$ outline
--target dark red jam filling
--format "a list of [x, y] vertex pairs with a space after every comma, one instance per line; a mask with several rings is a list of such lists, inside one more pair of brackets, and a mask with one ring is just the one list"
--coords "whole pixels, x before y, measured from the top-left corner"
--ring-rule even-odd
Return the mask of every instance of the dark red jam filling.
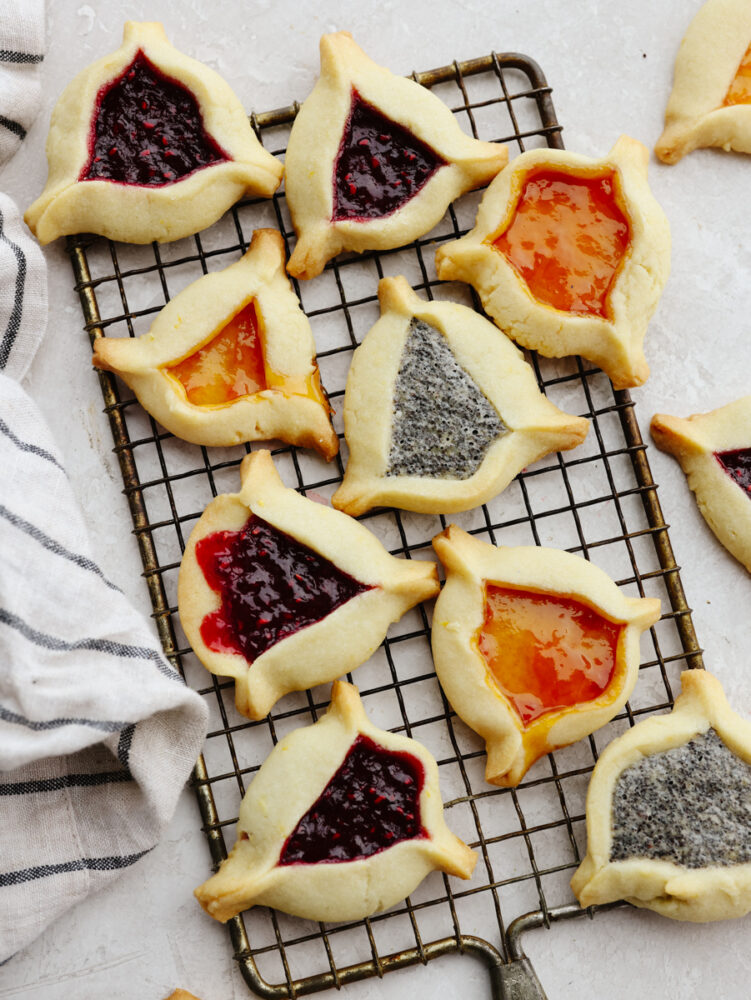
[[221, 653], [241, 653], [250, 663], [282, 639], [318, 622], [355, 596], [373, 588], [359, 582], [307, 547], [255, 515], [251, 515], [242, 530], [215, 532], [200, 540], [196, 547], [196, 559], [210, 587], [221, 595], [221, 608], [203, 618], [200, 628], [201, 637], [208, 648]]
[[741, 449], [715, 453], [715, 457], [726, 472], [733, 480], [751, 496], [751, 448]]
[[351, 861], [369, 857], [402, 841], [428, 836], [421, 824], [419, 800], [424, 782], [424, 771], [421, 762], [411, 754], [386, 750], [364, 735], [359, 735], [319, 798], [301, 819], [283, 847], [279, 861], [280, 865]]
[[353, 90], [351, 111], [343, 134], [334, 168], [334, 221], [349, 219], [369, 220], [390, 215], [415, 196], [445, 161], [433, 150], [403, 127], [387, 118], [374, 107], [368, 104]]
[[131, 64], [118, 78], [101, 89], [98, 95], [90, 139], [90, 158], [79, 180], [103, 179], [132, 185], [161, 186], [177, 181], [210, 164], [226, 161], [230, 158], [206, 132], [196, 98], [186, 87], [163, 74], [139, 51]]

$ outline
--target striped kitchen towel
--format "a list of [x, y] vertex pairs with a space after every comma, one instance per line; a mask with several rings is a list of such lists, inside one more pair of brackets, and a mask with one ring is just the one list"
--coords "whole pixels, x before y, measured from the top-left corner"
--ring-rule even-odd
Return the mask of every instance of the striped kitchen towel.
[[[7, 961], [77, 901], [105, 885], [155, 846], [171, 817], [180, 792], [202, 745], [208, 710], [200, 697], [189, 690], [163, 657], [154, 631], [92, 558], [85, 524], [55, 444], [35, 404], [20, 386], [45, 329], [47, 308], [45, 262], [41, 251], [25, 231], [13, 201], [0, 194], [0, 961]], [[41, 29], [30, 33], [30, 10], [42, 17], [42, 0], [0, 0], [0, 73], [12, 66], [25, 67], [40, 50]], [[33, 118], [34, 108], [5, 104], [4, 81], [0, 81], [0, 162]]]

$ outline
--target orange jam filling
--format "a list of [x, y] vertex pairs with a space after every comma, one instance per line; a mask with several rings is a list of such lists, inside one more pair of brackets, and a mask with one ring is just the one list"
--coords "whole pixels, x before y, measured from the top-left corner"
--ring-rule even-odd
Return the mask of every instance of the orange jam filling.
[[545, 713], [561, 710], [596, 699], [605, 691], [614, 675], [618, 640], [623, 625], [611, 622], [573, 598], [516, 590], [487, 582], [485, 588], [485, 619], [475, 638], [494, 683], [511, 703], [525, 726]]
[[206, 343], [192, 354], [178, 362], [164, 366], [166, 372], [180, 382], [190, 403], [199, 406], [221, 405], [230, 403], [239, 397], [251, 395], [268, 389], [280, 391], [286, 395], [303, 395], [329, 408], [321, 384], [317, 367], [307, 376], [288, 376], [273, 370], [265, 364], [262, 321], [256, 308], [255, 301], [252, 300], [235, 315]]
[[629, 245], [630, 227], [616, 197], [617, 182], [613, 172], [601, 177], [578, 177], [551, 170], [541, 170], [526, 178], [509, 225], [500, 235], [492, 239], [492, 246], [505, 256], [526, 283], [532, 295], [540, 301], [562, 311], [578, 314], [605, 316], [608, 295], [618, 266]]
[[745, 54], [727, 93], [723, 102], [723, 106], [727, 106], [751, 103], [751, 44]]
[[175, 364], [167, 366], [167, 371], [183, 385], [189, 402], [195, 405], [208, 405], [225, 404], [239, 397], [252, 394], [267, 388], [262, 341], [254, 300], [242, 309], [207, 343], [192, 354]]

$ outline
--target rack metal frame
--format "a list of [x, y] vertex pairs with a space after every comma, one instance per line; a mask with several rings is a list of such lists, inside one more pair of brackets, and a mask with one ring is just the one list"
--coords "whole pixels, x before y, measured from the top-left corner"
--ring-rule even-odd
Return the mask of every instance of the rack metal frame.
[[[473, 955], [487, 963], [493, 997], [539, 1000], [545, 995], [521, 947], [521, 935], [530, 929], [585, 914], [576, 904], [552, 905], [550, 898], [579, 863], [583, 821], [582, 794], [598, 753], [596, 736], [580, 742], [591, 759], [563, 760], [560, 750], [530, 772], [517, 790], [490, 788], [480, 778], [483, 755], [478, 741], [454, 715], [437, 686], [427, 648], [429, 617], [421, 607], [404, 628], [391, 631], [383, 646], [381, 680], [361, 690], [373, 700], [394, 694], [401, 718], [390, 728], [420, 737], [441, 726], [443, 755], [437, 755], [443, 783], [450, 768], [458, 794], [446, 804], [448, 819], [461, 812], [474, 834], [467, 838], [482, 856], [481, 875], [466, 888], [445, 876], [431, 876], [429, 890], [409, 897], [400, 907], [355, 924], [317, 925], [263, 910], [250, 931], [242, 914], [227, 924], [234, 952], [248, 986], [262, 998], [292, 998], [333, 988], [453, 953]], [[593, 559], [614, 545], [627, 554], [631, 569], [617, 582], [639, 594], [659, 590], [670, 607], [651, 631], [654, 654], [641, 665], [642, 674], [651, 676], [650, 698], [629, 705], [607, 729], [610, 736], [645, 714], [670, 708], [678, 670], [703, 664], [629, 392], [612, 390], [602, 373], [577, 359], [554, 363], [530, 355], [543, 392], [576, 394], [592, 422], [590, 451], [549, 457], [519, 475], [515, 511], [501, 513], [492, 503], [471, 514], [468, 529], [494, 542], [525, 530], [536, 545], [555, 531], [548, 527], [565, 514], [576, 533], [568, 549]], [[199, 516], [200, 508], [185, 510], [177, 488], [200, 479], [213, 497], [248, 449], [212, 451], [179, 443], [143, 413], [122, 384], [109, 373], [98, 373], [153, 608], [153, 616], [167, 657], [212, 704], [218, 724], [208, 735], [207, 751], [222, 741], [232, 766], [216, 769], [203, 754], [195, 766], [194, 785], [214, 866], [226, 856], [225, 830], [235, 824], [240, 798], [262, 759], [264, 746], [292, 726], [314, 720], [325, 707], [325, 692], [317, 690], [282, 702], [262, 723], [250, 723], [234, 713], [231, 684], [190, 668], [191, 652], [179, 628], [173, 588], [180, 560], [160, 552], [165, 529], [182, 549], [188, 524]], [[204, 233], [180, 242], [175, 256], [156, 244], [143, 248], [144, 262], [123, 262], [124, 247], [86, 235], [67, 239], [85, 323], [92, 342], [106, 332], [133, 335], [161, 306], [138, 309], [129, 304], [131, 281], [147, 283], [170, 299], [169, 281], [181, 268], [198, 266], [203, 272], [248, 248], [247, 218], [268, 223], [269, 204], [289, 249], [294, 238], [281, 191], [269, 202], [246, 201], [232, 209], [227, 237], [220, 246], [210, 246]], [[564, 148], [546, 77], [534, 61], [516, 53], [494, 54], [411, 76], [415, 81], [441, 94], [476, 137], [514, 143], [521, 152], [532, 143]], [[389, 253], [339, 257], [326, 267], [336, 295], [332, 305], [306, 306], [306, 289], [297, 287], [310, 318], [321, 326], [336, 317], [346, 331], [343, 341], [318, 353], [333, 406], [343, 395], [343, 384], [333, 388], [325, 374], [325, 363], [346, 360], [364, 333], [354, 315], [359, 306], [375, 307], [375, 292], [349, 294], [349, 274], [363, 272], [384, 276]], [[443, 293], [426, 256], [433, 246], [467, 231], [456, 206], [450, 207], [444, 230], [427, 236], [405, 250], [419, 278], [411, 283], [429, 298]], [[372, 511], [362, 519], [377, 531], [384, 529], [393, 553], [410, 558], [429, 547], [431, 533], [416, 538], [414, 521], [399, 511]], [[342, 457], [323, 474], [292, 447], [278, 447], [273, 453], [302, 492], [330, 492], [342, 476]], [[250, 117], [258, 137], [278, 156], [284, 155], [279, 139], [300, 109], [294, 106]], [[498, 925], [495, 943], [465, 929], [464, 904], [482, 904]], [[539, 906], [507, 923], [505, 892], [531, 885]], [[321, 948], [322, 970], [298, 976], [291, 954], [296, 948]], [[553, 474], [557, 478], [563, 501], [545, 509], [535, 497], [535, 485]], [[523, 798], [529, 792], [560, 810], [553, 819], [527, 820]], [[541, 856], [537, 837], [552, 834], [561, 840], [569, 858], [550, 864]], [[409, 695], [427, 683], [440, 710], [417, 718]], [[495, 848], [516, 845], [523, 866], [498, 877]], [[414, 941], [393, 951], [378, 943], [383, 929], [393, 922]], [[593, 539], [587, 526], [587, 516], [603, 509], [617, 529]], [[450, 931], [428, 941], [421, 922], [439, 913]], [[282, 981], [270, 984], [258, 965], [271, 954], [277, 958]], [[605, 494], [579, 497], [580, 477], [605, 481]], [[402, 656], [420, 642], [423, 668], [402, 670]], [[510, 131], [489, 134], [483, 122], [499, 110]], [[248, 765], [243, 748], [256, 739], [262, 758]], [[104, 291], [115, 289], [115, 304], [102, 311], [99, 301]], [[339, 943], [359, 934], [359, 942], [338, 959]], [[154, 490], [167, 502], [161, 514], [151, 512]], [[231, 805], [217, 801], [216, 790], [232, 787]], [[498, 820], [488, 818], [489, 806], [498, 811]]]

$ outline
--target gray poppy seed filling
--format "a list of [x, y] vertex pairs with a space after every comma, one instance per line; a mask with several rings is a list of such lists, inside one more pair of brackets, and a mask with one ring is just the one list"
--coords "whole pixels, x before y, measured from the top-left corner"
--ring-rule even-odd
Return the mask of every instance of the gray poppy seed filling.
[[682, 746], [649, 756], [623, 771], [616, 783], [613, 799], [611, 862], [635, 857], [669, 861], [693, 869], [709, 866], [730, 866], [751, 862], [751, 767], [729, 749], [711, 727], [706, 733], [695, 737]]
[[435, 478], [468, 479], [477, 471], [493, 441], [508, 431], [496, 410], [467, 372], [459, 365], [448, 343], [441, 333], [424, 321], [412, 318], [394, 388], [392, 436], [386, 476], [419, 476]]

